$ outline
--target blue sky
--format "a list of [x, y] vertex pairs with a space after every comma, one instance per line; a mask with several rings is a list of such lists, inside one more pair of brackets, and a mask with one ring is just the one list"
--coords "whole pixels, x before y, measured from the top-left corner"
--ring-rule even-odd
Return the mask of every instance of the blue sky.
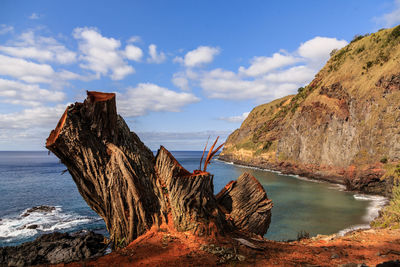
[[151, 149], [157, 149], [161, 143], [171, 150], [201, 150], [208, 136], [226, 138], [229, 133], [238, 127], [251, 109], [257, 105], [296, 92], [298, 87], [309, 83], [328, 58], [331, 49], [343, 47], [357, 34], [372, 32], [384, 27], [391, 27], [400, 23], [400, 0], [315, 1], [117, 1], [4, 1], [0, 2], [0, 150], [43, 150], [45, 141], [49, 133], [55, 126], [66, 105], [85, 98], [85, 90], [116, 92], [118, 111], [133, 129]]

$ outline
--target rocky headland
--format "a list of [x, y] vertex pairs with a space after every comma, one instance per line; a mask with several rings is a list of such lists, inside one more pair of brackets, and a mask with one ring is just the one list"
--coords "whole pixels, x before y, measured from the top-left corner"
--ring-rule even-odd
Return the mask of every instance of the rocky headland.
[[348, 189], [368, 193], [390, 196], [393, 184], [397, 177], [396, 169], [400, 158], [400, 70], [400, 26], [390, 29], [385, 29], [375, 33], [357, 37], [347, 46], [337, 51], [332, 51], [330, 59], [309, 85], [298, 89], [298, 94], [289, 96], [255, 107], [241, 126], [228, 137], [225, 147], [219, 157], [222, 160], [240, 164], [275, 170], [288, 174], [295, 174], [311, 178], [324, 180], [345, 185]]

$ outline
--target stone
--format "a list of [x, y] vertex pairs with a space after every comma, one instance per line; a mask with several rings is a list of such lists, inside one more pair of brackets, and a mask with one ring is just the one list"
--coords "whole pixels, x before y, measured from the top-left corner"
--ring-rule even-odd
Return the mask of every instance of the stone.
[[33, 241], [24, 243], [18, 246], [0, 248], [0, 266], [27, 266], [41, 264], [48, 264], [69, 263], [67, 262], [82, 260], [97, 256], [103, 255], [107, 246], [104, 242], [104, 238], [102, 235], [91, 232], [81, 232], [76, 234], [72, 234], [55, 232], [56, 233], [46, 234], [39, 237]]

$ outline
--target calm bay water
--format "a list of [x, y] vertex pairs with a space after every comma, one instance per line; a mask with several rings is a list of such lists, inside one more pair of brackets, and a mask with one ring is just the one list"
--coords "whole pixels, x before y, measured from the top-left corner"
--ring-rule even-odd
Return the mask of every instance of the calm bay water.
[[[49, 155], [45, 152], [0, 152], [0, 246], [15, 245], [35, 238], [40, 234], [55, 231], [66, 231], [71, 232], [83, 229], [95, 230], [105, 234], [105, 224], [87, 205], [80, 195], [69, 173], [61, 174], [65, 168], [54, 155]], [[273, 200], [272, 221], [266, 237], [275, 240], [282, 240], [295, 239], [299, 231], [307, 231], [312, 236], [319, 234], [331, 234], [356, 225], [366, 226], [375, 215], [384, 201], [381, 197], [368, 197], [338, 190], [338, 186], [326, 183], [319, 183], [306, 180], [273, 172], [238, 166], [214, 160], [207, 170], [214, 174], [215, 193], [219, 192], [230, 180], [234, 180], [246, 171], [255, 176], [266, 189], [268, 197]], [[172, 153], [182, 165], [190, 171], [197, 169], [202, 152], [181, 151]], [[33, 212], [26, 216], [22, 216], [28, 209], [39, 205], [48, 205], [56, 208], [51, 212]]]

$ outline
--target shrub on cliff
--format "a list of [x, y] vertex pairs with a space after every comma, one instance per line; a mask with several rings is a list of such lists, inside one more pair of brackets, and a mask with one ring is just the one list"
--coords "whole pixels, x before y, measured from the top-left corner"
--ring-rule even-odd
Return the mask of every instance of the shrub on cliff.
[[374, 227], [381, 228], [391, 227], [392, 228], [396, 228], [396, 229], [400, 227], [400, 184], [397, 184], [397, 185], [393, 187], [392, 196], [392, 198], [389, 205], [384, 208], [381, 213], [379, 217], [374, 221], [370, 224]]

